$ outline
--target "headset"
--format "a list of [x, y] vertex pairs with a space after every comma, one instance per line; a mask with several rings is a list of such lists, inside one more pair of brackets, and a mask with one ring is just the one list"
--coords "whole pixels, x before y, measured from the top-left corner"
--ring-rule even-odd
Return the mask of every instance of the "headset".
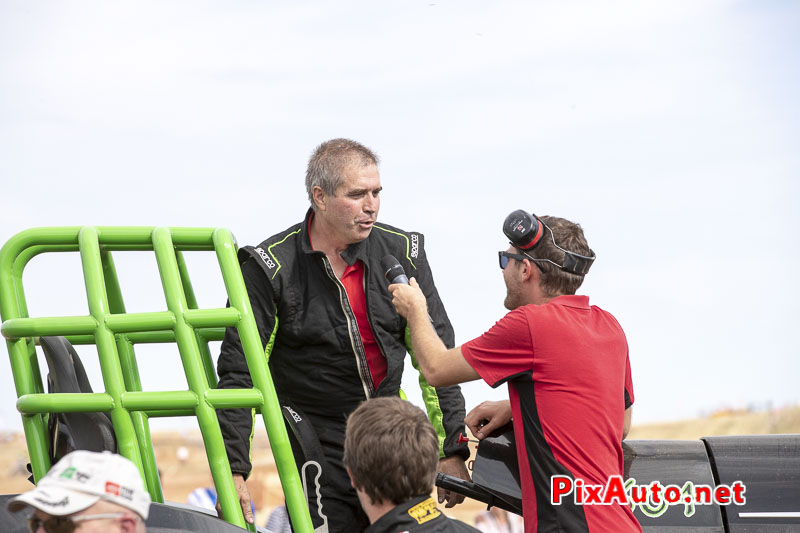
[[511, 245], [524, 252], [534, 249], [544, 238], [545, 230], [549, 231], [554, 246], [565, 253], [562, 265], [548, 259], [540, 259], [528, 257], [537, 262], [549, 262], [563, 271], [573, 274], [584, 276], [588, 272], [596, 257], [592, 250], [590, 256], [581, 255], [563, 248], [556, 244], [552, 230], [537, 216], [524, 210], [516, 210], [507, 216], [503, 224], [503, 232], [510, 241]]

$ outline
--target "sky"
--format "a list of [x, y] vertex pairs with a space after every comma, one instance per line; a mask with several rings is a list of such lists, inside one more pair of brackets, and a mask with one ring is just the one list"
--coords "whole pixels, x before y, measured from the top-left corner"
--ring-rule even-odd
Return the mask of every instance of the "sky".
[[[241, 244], [255, 244], [301, 220], [308, 204], [303, 182], [306, 163], [315, 146], [335, 136], [356, 139], [379, 153], [383, 193], [379, 221], [424, 233], [426, 252], [460, 344], [480, 335], [502, 317], [505, 291], [495, 252], [508, 247], [500, 228], [506, 215], [517, 208], [579, 221], [597, 258], [580, 292], [617, 317], [628, 337], [635, 392], [634, 424], [700, 416], [730, 408], [775, 408], [798, 403], [800, 284], [792, 273], [800, 257], [797, 238], [800, 165], [800, 5], [786, 1], [605, 1], [181, 2], [1, 1], [0, 19], [0, 244], [22, 230], [39, 226], [110, 225], [227, 227]], [[88, 315], [77, 254], [34, 258], [23, 278], [31, 316]], [[166, 309], [153, 255], [129, 253], [115, 256], [128, 312]], [[145, 390], [186, 388], [176, 349], [144, 345], [136, 351]], [[189, 269], [202, 307], [222, 307], [226, 297], [212, 254], [189, 254]], [[9, 363], [0, 364], [0, 430], [21, 429]], [[467, 407], [506, 397], [506, 390], [475, 381], [463, 387]], [[95, 353], [78, 348], [96, 390], [103, 390]], [[403, 386], [413, 402], [421, 401], [413, 371], [405, 373]], [[153, 421], [158, 429], [174, 422]]]

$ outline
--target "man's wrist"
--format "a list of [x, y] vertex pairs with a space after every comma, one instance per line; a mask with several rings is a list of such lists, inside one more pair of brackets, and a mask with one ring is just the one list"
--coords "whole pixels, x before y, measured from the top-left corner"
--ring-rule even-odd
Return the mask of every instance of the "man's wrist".
[[418, 327], [429, 321], [428, 317], [427, 306], [425, 305], [421, 305], [419, 306], [415, 306], [410, 309], [409, 322]]

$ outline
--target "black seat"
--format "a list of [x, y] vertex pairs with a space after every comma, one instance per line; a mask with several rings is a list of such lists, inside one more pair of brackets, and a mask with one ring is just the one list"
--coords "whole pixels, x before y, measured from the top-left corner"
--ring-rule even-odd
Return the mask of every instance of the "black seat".
[[[73, 412], [71, 413], [53, 413], [49, 418], [48, 428], [50, 436], [50, 451], [53, 464], [72, 450], [106, 451], [118, 452], [117, 443], [110, 417], [106, 412]], [[60, 336], [40, 337], [40, 343], [46, 359], [49, 371], [47, 380], [49, 393], [92, 393], [93, 391], [81, 361], [74, 348], [65, 337]]]

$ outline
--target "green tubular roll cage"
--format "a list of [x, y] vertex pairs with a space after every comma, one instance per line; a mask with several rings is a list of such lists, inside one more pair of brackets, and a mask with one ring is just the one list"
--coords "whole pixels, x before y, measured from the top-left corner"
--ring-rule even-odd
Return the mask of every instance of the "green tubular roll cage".
[[[120, 454], [137, 464], [153, 501], [164, 503], [148, 422], [150, 417], [195, 416], [202, 434], [209, 466], [223, 512], [229, 523], [253, 530], [243, 519], [215, 409], [241, 407], [255, 408], [262, 414], [289, 511], [297, 531], [310, 533], [313, 529], [283, 419], [240, 270], [235, 239], [227, 229], [214, 228], [116, 227], [83, 226], [27, 229], [11, 238], [0, 251], [0, 314], [3, 335], [6, 340], [34, 478], [39, 481], [50, 468], [46, 417], [63, 412], [105, 412], [110, 415]], [[29, 317], [22, 282], [23, 269], [34, 256], [50, 252], [79, 252], [90, 313], [84, 316]], [[73, 344], [96, 344], [105, 392], [89, 393], [45, 393], [35, 349], [39, 336], [63, 335]], [[168, 311], [126, 314], [111, 252], [131, 250], [155, 252]], [[189, 391], [143, 391], [136, 361], [135, 343], [177, 343]], [[222, 339], [225, 327], [237, 327], [253, 382], [253, 389], [216, 389], [217, 379], [207, 342]], [[182, 251], [215, 251], [230, 304], [230, 308], [198, 309]]]

